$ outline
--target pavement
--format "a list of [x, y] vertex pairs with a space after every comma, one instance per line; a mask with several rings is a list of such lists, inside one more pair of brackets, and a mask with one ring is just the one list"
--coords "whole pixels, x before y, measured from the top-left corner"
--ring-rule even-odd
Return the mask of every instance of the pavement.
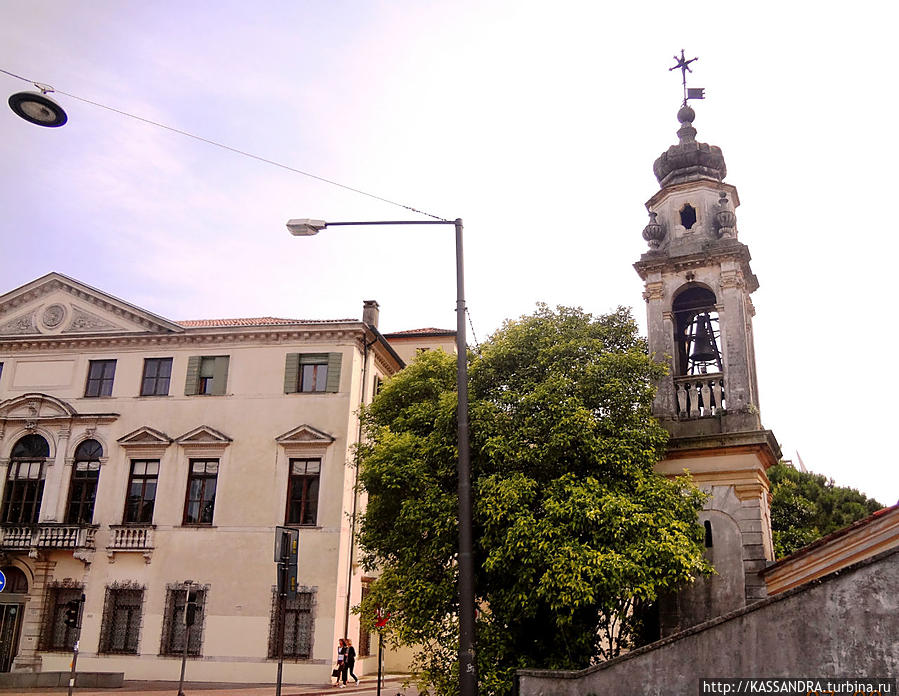
[[[185, 682], [183, 689], [185, 696], [275, 696], [275, 684], [237, 684], [206, 682]], [[169, 693], [176, 696], [178, 692], [178, 681], [130, 681], [126, 680], [121, 688], [97, 689], [74, 688], [72, 696], [138, 696], [144, 694], [159, 696], [163, 693]], [[282, 684], [281, 696], [319, 696], [339, 694], [345, 696], [352, 694], [363, 696], [377, 696], [378, 692], [377, 677], [363, 678], [357, 686], [351, 682], [344, 688], [337, 688], [332, 685], [310, 685]], [[407, 677], [400, 675], [390, 675], [382, 679], [380, 696], [419, 696], [415, 686], [404, 688], [403, 683]], [[45, 687], [23, 688], [0, 688], [0, 694], [20, 694], [24, 696], [54, 696], [67, 693], [67, 687]]]

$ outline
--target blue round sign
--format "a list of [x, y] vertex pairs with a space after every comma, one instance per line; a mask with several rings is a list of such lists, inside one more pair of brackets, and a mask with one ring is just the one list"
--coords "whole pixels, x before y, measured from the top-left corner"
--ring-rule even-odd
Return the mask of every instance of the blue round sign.
[[0, 591], [1, 593], [4, 589], [6, 584], [6, 578], [1, 569], [0, 571]]

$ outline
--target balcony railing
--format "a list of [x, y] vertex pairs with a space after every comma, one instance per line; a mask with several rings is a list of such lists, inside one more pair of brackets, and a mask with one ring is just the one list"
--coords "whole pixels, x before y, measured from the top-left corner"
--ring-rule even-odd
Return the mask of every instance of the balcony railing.
[[28, 550], [32, 548], [53, 549], [95, 549], [95, 539], [97, 528], [92, 526], [47, 524], [40, 524], [35, 526], [25, 526], [17, 525], [0, 527], [0, 548], [8, 550]]
[[720, 372], [706, 375], [679, 376], [674, 378], [677, 408], [679, 417], [683, 419], [692, 419], [709, 417], [721, 414], [726, 409], [726, 397], [724, 393], [724, 374]]
[[153, 549], [153, 526], [110, 526], [111, 533], [107, 551], [114, 552], [126, 552], [130, 551], [139, 552], [145, 552]]

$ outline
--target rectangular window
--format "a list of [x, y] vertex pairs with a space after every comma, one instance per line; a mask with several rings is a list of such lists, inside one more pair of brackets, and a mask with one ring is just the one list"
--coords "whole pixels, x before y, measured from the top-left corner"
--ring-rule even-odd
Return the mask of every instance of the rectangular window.
[[189, 463], [190, 468], [188, 478], [183, 524], [188, 525], [212, 525], [219, 464], [218, 459], [191, 459]]
[[319, 482], [321, 463], [321, 459], [290, 459], [290, 473], [288, 486], [286, 524], [295, 525], [307, 525], [312, 526], [316, 525]]
[[45, 601], [44, 618], [41, 634], [40, 649], [44, 651], [72, 651], [76, 640], [77, 628], [65, 626], [65, 611], [67, 602], [81, 599], [83, 588], [79, 587], [67, 587], [50, 585], [47, 590]]
[[301, 393], [326, 392], [335, 393], [339, 390], [342, 354], [337, 352], [334, 353], [292, 353], [286, 355], [284, 393]]
[[[358, 654], [359, 657], [368, 657], [371, 653], [371, 633], [363, 628], [360, 627], [359, 647]], [[371, 579], [367, 578], [362, 578], [361, 599], [363, 602], [368, 596], [370, 592]]]
[[189, 358], [185, 386], [185, 395], [222, 395], [226, 394], [227, 379], [229, 366], [229, 356], [193, 356]]
[[122, 589], [107, 587], [101, 626], [98, 652], [106, 654], [112, 653], [131, 654], [138, 654], [138, 649], [144, 589]]
[[[284, 656], [293, 659], [309, 659], [311, 655], [311, 648], [313, 628], [312, 608], [313, 604], [313, 592], [298, 592], [296, 598], [285, 600], [284, 623]], [[273, 597], [268, 654], [270, 658], [278, 656], [277, 626], [278, 622], [278, 593], [274, 590]]]
[[73, 467], [69, 496], [69, 502], [66, 519], [66, 524], [75, 524], [90, 525], [92, 521], [100, 468], [100, 461], [75, 461]]
[[144, 360], [144, 365], [140, 396], [164, 396], [168, 395], [169, 391], [172, 363], [172, 358], [149, 358]]
[[123, 524], [152, 524], [159, 468], [159, 460], [132, 460], [128, 488]]
[[88, 374], [84, 397], [91, 397], [112, 396], [112, 391], [116, 364], [116, 360], [90, 360]]
[[37, 524], [46, 474], [44, 461], [26, 461], [12, 460], [9, 465], [4, 495], [2, 515], [2, 524]]
[[199, 656], [201, 652], [203, 625], [205, 612], [206, 590], [196, 586], [188, 593], [186, 585], [177, 585], [168, 587], [167, 593], [160, 654], [165, 655], [183, 655], [185, 633], [187, 633], [185, 622], [185, 607], [189, 604], [193, 605], [188, 618], [193, 618], [193, 623], [190, 627], [188, 645], [188, 655]]

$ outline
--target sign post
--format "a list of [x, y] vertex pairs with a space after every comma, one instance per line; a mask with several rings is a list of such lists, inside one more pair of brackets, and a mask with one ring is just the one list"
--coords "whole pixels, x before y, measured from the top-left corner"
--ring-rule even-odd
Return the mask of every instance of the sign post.
[[[85, 596], [82, 592], [80, 599], [70, 600], [66, 605], [64, 612], [64, 623], [67, 627], [76, 629], [75, 640], [73, 648], [70, 677], [68, 685], [68, 696], [72, 696], [74, 686], [76, 677], [76, 666], [79, 649], [81, 623], [82, 613], [85, 600]], [[5, 585], [5, 576], [3, 579]]]
[[193, 588], [193, 580], [187, 580], [184, 582], [185, 590], [185, 603], [183, 619], [184, 623], [184, 641], [182, 653], [182, 658], [178, 692], [177, 696], [184, 696], [183, 687], [189, 644], [190, 630], [195, 621], [197, 602], [197, 592]]
[[276, 527], [274, 555], [274, 560], [277, 564], [278, 624], [278, 663], [276, 687], [276, 696], [281, 696], [284, 646], [285, 622], [285, 600], [296, 598], [297, 590], [298, 564], [298, 546], [299, 530], [287, 527]]

